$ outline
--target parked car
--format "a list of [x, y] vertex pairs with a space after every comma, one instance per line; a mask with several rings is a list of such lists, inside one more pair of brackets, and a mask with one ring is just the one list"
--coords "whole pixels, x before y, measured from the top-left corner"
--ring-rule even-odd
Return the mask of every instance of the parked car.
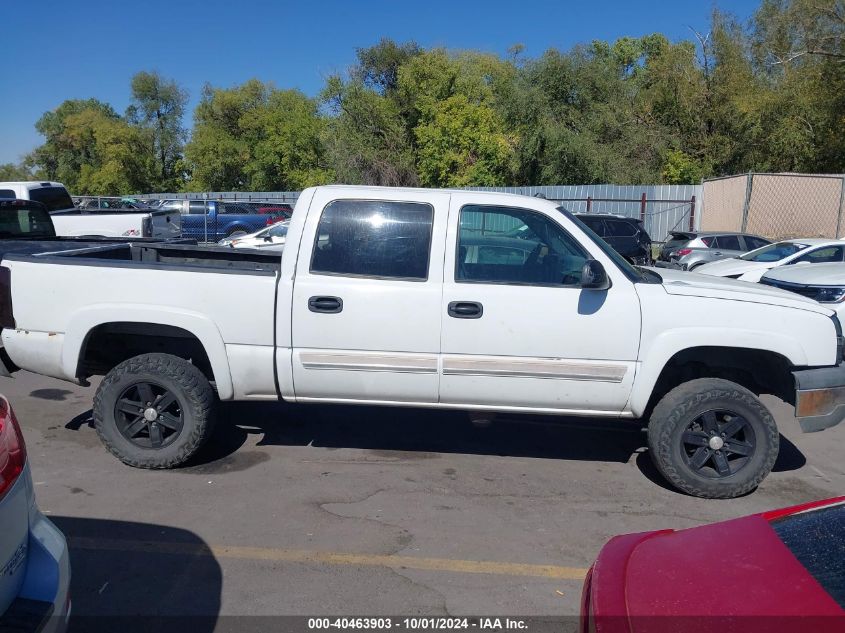
[[661, 249], [655, 266], [662, 268], [672, 268], [691, 271], [706, 263], [737, 257], [749, 251], [757, 249], [770, 244], [770, 240], [755, 235], [739, 233], [719, 232], [700, 232], [672, 231]]
[[245, 235], [241, 237], [232, 237], [221, 240], [220, 245], [227, 246], [234, 248], [251, 248], [272, 251], [277, 251], [281, 252], [284, 248], [287, 234], [290, 222], [286, 220], [282, 220], [270, 226], [251, 234]]
[[249, 204], [235, 201], [171, 200], [162, 203], [160, 208], [179, 212], [182, 216], [182, 232], [183, 236], [211, 242], [218, 242], [223, 239], [246, 236], [290, 216], [284, 212], [259, 213], [258, 208]]
[[[801, 296], [763, 286], [633, 266], [575, 217], [548, 200], [493, 192], [326, 186], [305, 190], [297, 201], [286, 239], [297, 247], [275, 252], [163, 244], [123, 245], [37, 256], [11, 253], [0, 264], [0, 326], [9, 361], [24, 370], [84, 384], [90, 376], [104, 375], [95, 395], [93, 418], [100, 439], [115, 456], [134, 467], [169, 468], [187, 461], [210, 435], [216, 402], [235, 400], [360, 403], [639, 419], [649, 412], [649, 452], [659, 471], [675, 486], [692, 495], [725, 499], [747, 493], [764, 480], [778, 456], [778, 426], [756, 394], [771, 393], [794, 405], [801, 429], [813, 432], [839, 424], [844, 417], [845, 374], [839, 322], [831, 310]], [[523, 238], [488, 232], [485, 227], [524, 227]]]
[[691, 631], [729, 633], [792, 633], [796, 631], [838, 632], [845, 629], [845, 496], [689, 529], [653, 531], [614, 537], [602, 549], [586, 577], [581, 600], [581, 632], [620, 633]]
[[824, 263], [845, 261], [845, 241], [820, 238], [800, 238], [777, 242], [749, 252], [736, 258], [724, 260], [702, 265], [696, 269], [697, 273], [753, 282], [758, 282], [767, 271], [780, 266]]
[[822, 263], [811, 266], [801, 266], [779, 267], [767, 272], [759, 283], [797, 293], [826, 305], [836, 311], [839, 321], [845, 324], [845, 263]]
[[106, 197], [99, 197], [97, 198], [90, 198], [81, 200], [76, 206], [80, 209], [84, 209], [88, 210], [93, 209], [148, 209], [153, 207], [145, 202], [132, 198]]
[[652, 241], [641, 220], [634, 218], [619, 215], [601, 214], [575, 214], [581, 221], [631, 263], [637, 265], [652, 265]]
[[69, 593], [70, 567], [68, 548], [64, 536], [37, 508], [23, 434], [9, 402], [0, 395], [0, 631], [59, 633], [66, 630], [71, 606]]
[[43, 203], [51, 214], [56, 234], [61, 236], [108, 237], [151, 237], [163, 239], [177, 238], [181, 236], [181, 215], [164, 210], [142, 209], [83, 209], [75, 208], [70, 195], [61, 183], [54, 182], [24, 181], [22, 182], [0, 182], [0, 198], [29, 200]]

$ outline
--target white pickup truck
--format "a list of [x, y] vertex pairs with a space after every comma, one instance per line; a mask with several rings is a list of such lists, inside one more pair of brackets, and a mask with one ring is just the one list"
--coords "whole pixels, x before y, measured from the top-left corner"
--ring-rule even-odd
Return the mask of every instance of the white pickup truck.
[[72, 199], [65, 187], [60, 182], [21, 181], [19, 182], [0, 182], [0, 199], [19, 199], [39, 202], [45, 205], [51, 214], [56, 235], [65, 237], [142, 237], [164, 239], [179, 238], [182, 232], [182, 217], [177, 211], [162, 209], [79, 209], [74, 207]]
[[571, 214], [545, 199], [486, 192], [326, 186], [305, 190], [296, 204], [283, 253], [176, 245], [114, 245], [40, 255], [10, 254], [0, 264], [0, 321], [7, 365], [82, 384], [92, 375], [104, 375], [94, 398], [94, 424], [106, 447], [129, 466], [165, 469], [185, 462], [211, 434], [216, 400], [273, 400], [370, 404], [647, 419], [649, 452], [661, 473], [680, 490], [703, 497], [736, 497], [756, 487], [771, 470], [779, 450], [779, 429], [757, 395], [767, 392], [793, 404], [805, 432], [837, 425], [845, 415], [845, 371], [840, 324], [831, 310], [796, 294], [742, 282], [631, 266]]

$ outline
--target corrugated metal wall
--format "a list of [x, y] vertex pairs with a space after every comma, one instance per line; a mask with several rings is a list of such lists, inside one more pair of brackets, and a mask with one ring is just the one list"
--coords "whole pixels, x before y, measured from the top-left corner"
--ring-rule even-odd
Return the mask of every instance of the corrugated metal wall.
[[[690, 212], [693, 206], [691, 202], [694, 196], [694, 227], [700, 227], [702, 189], [701, 185], [603, 185], [536, 186], [516, 187], [471, 187], [467, 189], [495, 191], [532, 196], [541, 194], [550, 200], [559, 201], [572, 212], [587, 212], [587, 198], [592, 198], [590, 213], [608, 213], [640, 218], [642, 206], [641, 199], [644, 193], [646, 198], [645, 227], [654, 241], [663, 241], [670, 230], [677, 228], [688, 229]], [[138, 196], [147, 199], [198, 199], [273, 200], [294, 203], [300, 192], [205, 192], [201, 193], [163, 193]], [[602, 201], [597, 199], [607, 199], [612, 201]]]

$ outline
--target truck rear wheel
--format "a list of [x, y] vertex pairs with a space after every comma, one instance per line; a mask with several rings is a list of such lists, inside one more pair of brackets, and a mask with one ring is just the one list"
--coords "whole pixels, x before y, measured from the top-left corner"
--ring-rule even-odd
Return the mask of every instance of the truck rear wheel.
[[105, 376], [95, 394], [93, 414], [96, 431], [106, 448], [123, 462], [133, 467], [153, 469], [172, 468], [185, 462], [200, 448], [212, 433], [215, 395], [209, 382], [199, 369], [184, 359], [167, 354], [154, 353], [136, 356], [118, 365]]
[[703, 378], [690, 381], [677, 387], [664, 396], [653, 410], [648, 429], [648, 443], [652, 461], [663, 476], [677, 488], [691, 495], [706, 498], [733, 498], [753, 490], [771, 471], [779, 452], [779, 431], [770, 413], [753, 393], [738, 384], [722, 379]]

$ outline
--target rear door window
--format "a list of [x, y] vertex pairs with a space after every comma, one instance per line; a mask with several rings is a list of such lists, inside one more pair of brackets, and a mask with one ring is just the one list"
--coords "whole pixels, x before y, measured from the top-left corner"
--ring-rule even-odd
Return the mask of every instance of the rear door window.
[[431, 205], [422, 203], [360, 200], [337, 200], [328, 204], [323, 210], [318, 227], [310, 269], [311, 273], [400, 279], [424, 282], [428, 277], [428, 273], [434, 210]]
[[614, 219], [607, 219], [606, 223], [608, 227], [608, 235], [613, 236], [619, 236], [630, 237], [636, 235], [638, 229], [633, 223], [622, 220]]
[[579, 216], [579, 219], [595, 233], [601, 237], [605, 237], [609, 235], [606, 227], [605, 222], [602, 218], [585, 216]]
[[11, 190], [7, 189], [0, 189], [0, 198], [7, 199], [12, 199], [16, 198], [15, 192]]
[[716, 238], [714, 247], [719, 249], [741, 251], [741, 248], [738, 236], [734, 235], [721, 235]]

